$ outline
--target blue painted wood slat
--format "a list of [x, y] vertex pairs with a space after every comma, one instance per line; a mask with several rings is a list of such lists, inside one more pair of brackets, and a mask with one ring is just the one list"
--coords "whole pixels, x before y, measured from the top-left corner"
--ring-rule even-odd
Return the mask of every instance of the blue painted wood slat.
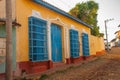
[[79, 40], [78, 31], [71, 29], [70, 30], [70, 53], [72, 58], [79, 57], [80, 47], [79, 48], [80, 44], [79, 46]]
[[61, 39], [62, 35], [61, 36], [62, 32], [61, 34], [61, 28], [57, 25], [56, 24], [52, 24], [51, 27], [51, 40], [52, 54], [52, 61], [55, 62], [61, 62], [62, 60], [62, 37]]
[[29, 54], [30, 60], [34, 62], [39, 61], [43, 61], [48, 60], [47, 44], [47, 32], [46, 21], [33, 17], [29, 17]]
[[83, 56], [89, 56], [90, 55], [89, 50], [89, 45], [88, 34], [84, 33], [82, 35], [82, 44]]

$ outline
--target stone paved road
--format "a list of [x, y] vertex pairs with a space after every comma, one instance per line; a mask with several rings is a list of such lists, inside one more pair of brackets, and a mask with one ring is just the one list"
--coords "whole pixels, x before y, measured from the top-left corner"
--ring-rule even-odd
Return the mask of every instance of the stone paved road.
[[70, 66], [68, 69], [60, 71], [56, 71], [55, 73], [49, 74], [46, 80], [120, 80], [120, 48], [116, 47], [118, 48], [112, 48], [112, 50], [108, 53], [101, 56], [97, 57], [98, 58], [94, 60], [87, 63], [85, 63], [81, 65], [74, 66]]

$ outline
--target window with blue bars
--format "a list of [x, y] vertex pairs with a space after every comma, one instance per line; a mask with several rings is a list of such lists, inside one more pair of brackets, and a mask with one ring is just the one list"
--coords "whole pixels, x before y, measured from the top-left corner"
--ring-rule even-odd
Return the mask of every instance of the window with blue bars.
[[82, 42], [83, 52], [83, 56], [89, 56], [90, 55], [89, 50], [89, 43], [88, 34], [84, 33], [82, 35]]
[[43, 61], [48, 60], [48, 56], [47, 45], [47, 32], [46, 21], [33, 17], [29, 17], [29, 57], [30, 61], [36, 62], [37, 61]]
[[79, 48], [80, 44], [79, 46], [79, 40], [78, 31], [71, 29], [70, 30], [70, 50], [71, 56], [72, 58], [79, 57], [80, 47]]

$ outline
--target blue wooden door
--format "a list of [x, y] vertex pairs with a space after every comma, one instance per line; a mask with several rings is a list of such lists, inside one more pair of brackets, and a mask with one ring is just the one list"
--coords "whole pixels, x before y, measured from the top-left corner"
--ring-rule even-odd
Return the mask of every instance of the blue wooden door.
[[89, 56], [90, 55], [89, 50], [89, 45], [88, 34], [84, 33], [82, 35], [82, 44], [83, 56]]
[[62, 42], [61, 33], [61, 29], [58, 25], [52, 24], [51, 27], [51, 41], [52, 55], [52, 61], [55, 62], [61, 62], [62, 60]]
[[78, 31], [71, 29], [70, 32], [70, 50], [71, 56], [72, 58], [79, 57], [80, 47], [79, 48], [80, 44], [79, 46], [79, 40]]

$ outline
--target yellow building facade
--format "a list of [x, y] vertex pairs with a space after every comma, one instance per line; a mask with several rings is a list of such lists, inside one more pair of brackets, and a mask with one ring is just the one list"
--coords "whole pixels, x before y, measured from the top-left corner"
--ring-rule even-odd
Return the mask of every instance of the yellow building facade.
[[[58, 59], [58, 62], [69, 63], [73, 62], [78, 61], [80, 60], [82, 55], [83, 55], [82, 48], [82, 33], [84, 33], [88, 34], [89, 37], [90, 33], [90, 27], [85, 23], [81, 21], [76, 21], [79, 19], [74, 18], [70, 15], [67, 13], [49, 4], [42, 1], [32, 0], [17, 0], [16, 3], [16, 15], [17, 20], [21, 25], [21, 27], [17, 28], [16, 33], [17, 48], [16, 55], [17, 59], [16, 59], [18, 63], [24, 64], [26, 65], [29, 61], [29, 33], [29, 17], [34, 17], [41, 20], [46, 21], [47, 33], [47, 46], [48, 56], [48, 60], [52, 62], [52, 63], [48, 65], [53, 66], [53, 63], [57, 61], [52, 61], [52, 56], [53, 58], [52, 51], [52, 43], [54, 45], [51, 40], [51, 25], [54, 24], [60, 27], [61, 31], [61, 37], [62, 55], [62, 59], [61, 61]], [[79, 52], [79, 56], [75, 58], [71, 59], [73, 60], [71, 62], [70, 49], [70, 29], [72, 29], [78, 32], [77, 35], [78, 33]], [[61, 44], [56, 44], [55, 46], [58, 45], [60, 45]], [[58, 12], [61, 11], [62, 13]], [[39, 62], [43, 63], [40, 61], [39, 61]], [[47, 66], [46, 70], [48, 68]], [[89, 38], [88, 41], [89, 43]], [[50, 7], [52, 6], [52, 8]], [[47, 64], [46, 62], [45, 64]], [[74, 60], [75, 59], [77, 60]]]
[[97, 38], [93, 36], [91, 36], [90, 32], [90, 28], [92, 28], [92, 27], [78, 19], [72, 16], [56, 7], [52, 5], [41, 0], [16, 0], [16, 2], [15, 17], [18, 23], [22, 25], [21, 26], [16, 28], [16, 66], [15, 75], [24, 73], [24, 72], [28, 74], [38, 73], [54, 67], [55, 67], [56, 63], [64, 64], [68, 64], [78, 62], [91, 56], [96, 55], [96, 52], [100, 52], [99, 53], [104, 50], [104, 45], [103, 47], [104, 41], [103, 43], [103, 38]]
[[[17, 62], [22, 61], [27, 61], [28, 59], [28, 54], [25, 53], [28, 53], [28, 17], [31, 16], [33, 15], [31, 14], [35, 14], [31, 12], [38, 11], [35, 13], [39, 12], [40, 14], [39, 18], [40, 17], [42, 19], [50, 22], [53, 23], [60, 25], [62, 28], [62, 34], [66, 33], [65, 32], [66, 27], [68, 29], [70, 29], [73, 25], [73, 28], [77, 29], [79, 32], [79, 34], [81, 34], [83, 30], [84, 31], [86, 31], [90, 36], [90, 28], [86, 27], [86, 26], [79, 23], [69, 18], [65, 17], [65, 16], [55, 12], [56, 11], [53, 11], [32, 1], [20, 0], [21, 1], [17, 1], [17, 8], [16, 6], [17, 10], [16, 12], [17, 16], [17, 20], [20, 24], [21, 23], [22, 26], [17, 29], [17, 38], [18, 42], [17, 43], [18, 47], [17, 51], [18, 53], [19, 51], [18, 56], [20, 52], [20, 55], [25, 58], [20, 58], [20, 57], [19, 55], [17, 59], [19, 61]], [[26, 44], [21, 44], [23, 42]], [[80, 35], [79, 36], [79, 38], [82, 36]], [[64, 43], [64, 40], [61, 41]], [[61, 36], [63, 37], [66, 35]], [[80, 41], [82, 41], [81, 39]], [[24, 50], [25, 49], [27, 50]]]

